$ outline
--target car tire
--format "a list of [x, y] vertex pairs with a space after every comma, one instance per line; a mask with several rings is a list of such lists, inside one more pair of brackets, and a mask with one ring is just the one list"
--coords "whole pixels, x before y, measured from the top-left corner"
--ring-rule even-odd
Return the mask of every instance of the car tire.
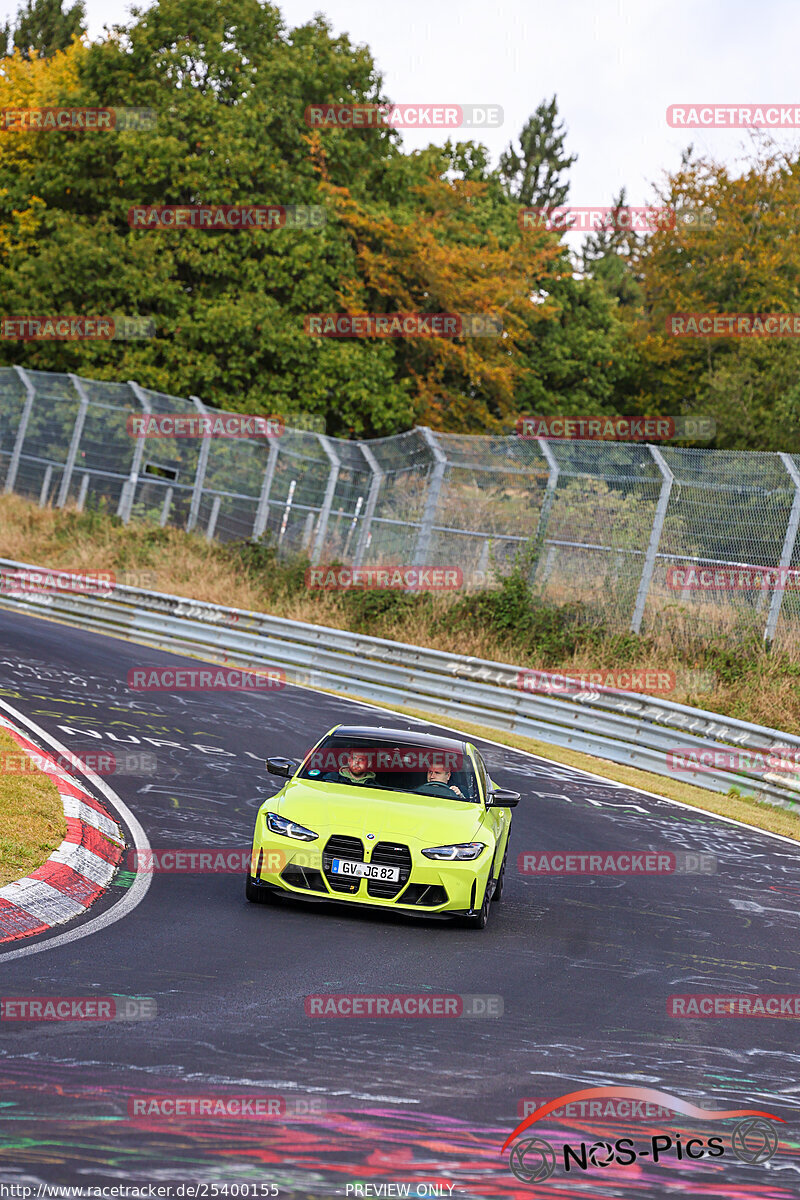
[[502, 898], [507, 855], [507, 849], [506, 849], [498, 877], [495, 884], [495, 888], [492, 897], [492, 901], [498, 901]]
[[267, 904], [271, 902], [272, 896], [269, 889], [260, 887], [256, 884], [250, 876], [246, 876], [245, 898], [251, 903], [262, 904]]
[[487, 923], [489, 914], [491, 901], [490, 892], [490, 881], [488, 879], [481, 908], [475, 915], [463, 917], [463, 927], [471, 929], [484, 929]]

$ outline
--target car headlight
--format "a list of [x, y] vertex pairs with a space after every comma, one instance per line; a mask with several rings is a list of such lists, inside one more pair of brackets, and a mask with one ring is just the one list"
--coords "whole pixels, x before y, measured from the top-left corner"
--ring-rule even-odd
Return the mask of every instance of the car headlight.
[[298, 840], [310, 841], [318, 839], [319, 834], [305, 827], [275, 813], [269, 811], [265, 813], [265, 818], [268, 829], [273, 833]]
[[425, 856], [432, 859], [445, 860], [473, 860], [477, 858], [485, 847], [485, 843], [473, 842], [460, 844], [440, 846], [424, 849], [420, 852]]

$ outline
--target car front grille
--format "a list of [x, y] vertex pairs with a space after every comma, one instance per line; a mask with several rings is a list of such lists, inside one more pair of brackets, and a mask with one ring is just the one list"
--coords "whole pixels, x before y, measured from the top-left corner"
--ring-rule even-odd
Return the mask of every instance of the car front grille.
[[343, 835], [335, 835], [330, 837], [323, 850], [322, 857], [323, 872], [331, 890], [341, 893], [353, 894], [358, 891], [361, 880], [357, 878], [353, 879], [340, 876], [333, 873], [331, 868], [333, 859], [339, 857], [352, 860], [364, 861], [364, 847], [360, 839]]
[[367, 894], [376, 898], [394, 898], [400, 893], [407, 883], [410, 876], [412, 863], [410, 851], [406, 845], [397, 844], [379, 841], [372, 852], [370, 859], [370, 863], [396, 867], [400, 869], [400, 877], [398, 881], [382, 881], [371, 879], [367, 881]]

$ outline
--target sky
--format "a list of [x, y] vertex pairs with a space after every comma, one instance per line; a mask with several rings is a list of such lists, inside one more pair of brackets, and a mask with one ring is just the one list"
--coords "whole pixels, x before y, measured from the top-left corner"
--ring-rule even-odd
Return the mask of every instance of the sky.
[[[653, 202], [652, 185], [679, 166], [681, 150], [691, 141], [698, 151], [736, 166], [750, 153], [750, 138], [745, 130], [678, 130], [667, 126], [666, 106], [679, 103], [800, 104], [800, 85], [796, 63], [800, 32], [800, 4], [795, 0], [765, 0], [759, 5], [727, 0], [564, 0], [559, 4], [528, 0], [284, 0], [279, 5], [288, 26], [295, 27], [323, 11], [336, 33], [347, 32], [353, 42], [368, 44], [384, 77], [385, 92], [397, 103], [485, 103], [503, 106], [504, 125], [491, 131], [458, 131], [458, 138], [473, 137], [488, 146], [493, 164], [541, 101], [557, 94], [559, 111], [568, 131], [566, 150], [579, 156], [570, 173], [569, 205], [592, 207], [606, 205], [624, 184], [629, 205]], [[87, 0], [89, 35], [98, 36], [105, 25], [127, 20], [130, 6], [125, 0]], [[448, 131], [404, 131], [403, 140], [408, 149], [446, 140]], [[800, 146], [800, 129], [775, 135], [783, 147]], [[6, 17], [16, 10], [17, 1], [0, 0], [0, 10]]]

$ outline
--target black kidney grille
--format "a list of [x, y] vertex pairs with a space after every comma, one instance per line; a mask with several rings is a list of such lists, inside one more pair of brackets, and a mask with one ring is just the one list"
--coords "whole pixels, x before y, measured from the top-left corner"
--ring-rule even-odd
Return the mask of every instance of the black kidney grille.
[[390, 881], [367, 880], [367, 891], [369, 895], [378, 898], [395, 898], [406, 885], [410, 877], [412, 862], [410, 851], [406, 845], [396, 844], [385, 842], [378, 842], [374, 849], [369, 862], [375, 864], [388, 865], [400, 868], [400, 879], [394, 882]]
[[360, 839], [343, 835], [333, 835], [327, 842], [322, 854], [322, 862], [324, 875], [331, 889], [337, 892], [352, 894], [357, 892], [361, 882], [360, 878], [351, 879], [333, 874], [331, 869], [333, 859], [337, 857], [360, 861], [364, 862], [364, 847]]

